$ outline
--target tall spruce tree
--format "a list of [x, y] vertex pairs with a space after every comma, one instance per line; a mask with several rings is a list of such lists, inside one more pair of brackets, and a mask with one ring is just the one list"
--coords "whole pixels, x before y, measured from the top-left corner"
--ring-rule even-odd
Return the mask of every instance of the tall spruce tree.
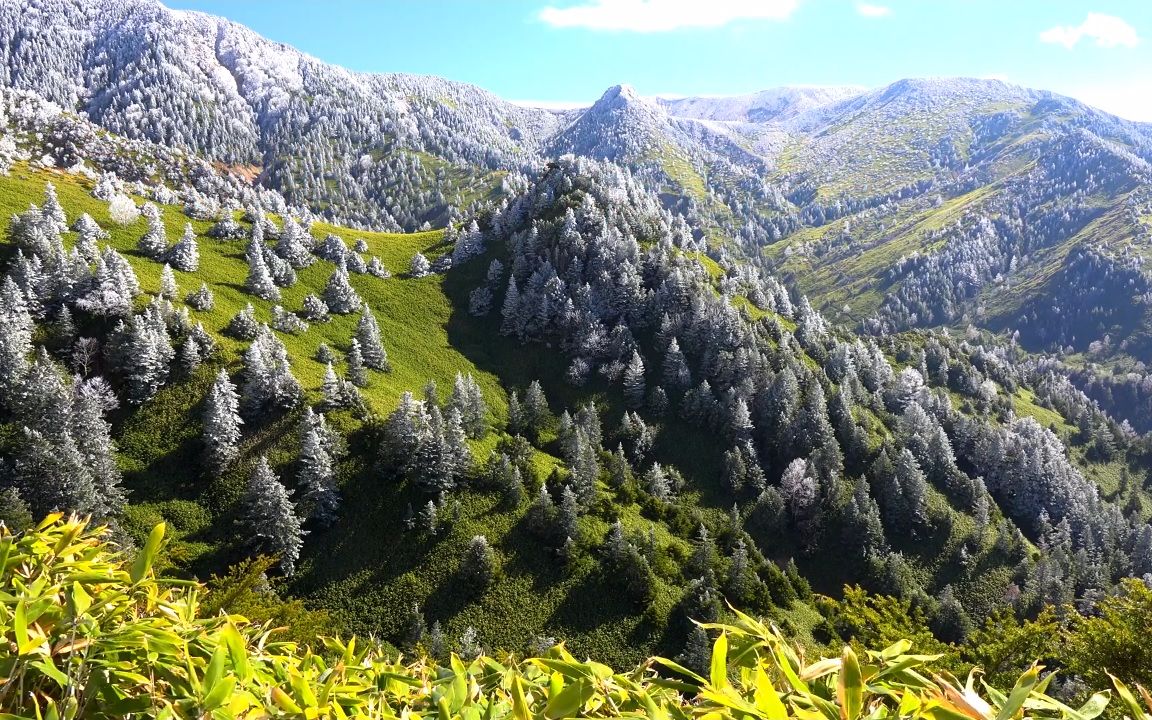
[[281, 571], [286, 575], [293, 574], [303, 543], [304, 532], [291, 499], [291, 491], [286, 488], [272, 470], [266, 457], [261, 457], [249, 478], [244, 501], [244, 516], [247, 527], [260, 551], [268, 553], [278, 558]]
[[205, 448], [205, 463], [214, 475], [222, 475], [229, 465], [238, 455], [238, 444], [242, 435], [240, 426], [243, 422], [239, 413], [239, 396], [225, 369], [221, 369], [207, 396], [202, 417], [202, 436]]

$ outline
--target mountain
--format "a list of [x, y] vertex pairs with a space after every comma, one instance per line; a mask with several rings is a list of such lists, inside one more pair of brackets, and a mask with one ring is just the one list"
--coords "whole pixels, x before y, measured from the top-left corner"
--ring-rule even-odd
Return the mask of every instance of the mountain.
[[864, 88], [844, 87], [779, 87], [739, 96], [719, 96], [668, 98], [658, 98], [658, 102], [673, 116], [701, 120], [750, 123], [781, 123], [819, 108], [828, 106], [863, 93]]
[[0, 521], [13, 523], [60, 507], [94, 516], [138, 544], [161, 519], [173, 527], [167, 567], [224, 585], [271, 586], [345, 629], [418, 649], [435, 634], [521, 651], [561, 636], [578, 652], [627, 663], [655, 651], [698, 659], [702, 638], [691, 621], [722, 619], [727, 602], [769, 618], [814, 648], [841, 647], [859, 628], [844, 617], [881, 608], [922, 636], [960, 643], [975, 627], [1078, 602], [1084, 608], [1152, 568], [1152, 493], [1137, 479], [1148, 471], [1152, 386], [1145, 365], [1152, 293], [1144, 268], [1151, 211], [1149, 130], [1053, 94], [980, 79], [908, 79], [874, 91], [788, 89], [732, 100], [659, 101], [616, 85], [589, 108], [559, 113], [517, 107], [474, 87], [421, 76], [353, 74], [261, 38], [234, 23], [149, 2], [4, 1], [0, 6], [0, 216], [10, 218], [0, 252]]

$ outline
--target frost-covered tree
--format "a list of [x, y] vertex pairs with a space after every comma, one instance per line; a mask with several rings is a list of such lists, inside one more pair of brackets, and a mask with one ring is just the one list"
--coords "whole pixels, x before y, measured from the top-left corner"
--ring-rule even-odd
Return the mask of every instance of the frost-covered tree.
[[326, 526], [335, 521], [340, 503], [340, 496], [336, 487], [334, 463], [333, 459], [325, 448], [316, 416], [310, 407], [306, 407], [300, 426], [300, 449], [297, 479], [299, 487], [303, 489], [302, 503], [306, 510], [306, 516]]
[[448, 403], [450, 407], [459, 411], [468, 436], [477, 439], [481, 438], [487, 433], [487, 407], [478, 384], [470, 373], [464, 375], [457, 373]]
[[289, 217], [285, 221], [275, 248], [275, 254], [291, 265], [295, 269], [301, 269], [308, 266], [315, 261], [311, 251], [311, 239], [306, 232], [296, 221]]
[[630, 359], [624, 371], [623, 378], [625, 399], [629, 407], [636, 409], [643, 405], [646, 394], [646, 386], [644, 377], [645, 367], [639, 352], [634, 350]]
[[230, 321], [226, 329], [227, 333], [238, 339], [250, 341], [255, 339], [260, 331], [260, 324], [256, 321], [254, 308], [250, 302], [245, 307], [236, 314]]
[[293, 573], [303, 545], [304, 532], [291, 499], [291, 491], [286, 488], [272, 470], [266, 457], [261, 457], [248, 480], [243, 509], [246, 525], [260, 550], [278, 558], [281, 571], [287, 576]]
[[108, 213], [111, 220], [118, 225], [125, 226], [134, 223], [140, 216], [140, 211], [133, 200], [129, 197], [121, 193], [117, 193], [110, 197], [108, 201]]
[[241, 395], [241, 410], [247, 417], [258, 417], [280, 410], [291, 409], [301, 401], [302, 389], [292, 373], [286, 348], [267, 326], [263, 327], [244, 354], [244, 383]]
[[214, 306], [214, 296], [206, 283], [202, 282], [199, 290], [188, 295], [184, 300], [189, 306], [198, 311], [205, 312], [212, 310]]
[[368, 376], [360, 344], [356, 338], [351, 340], [350, 347], [346, 357], [347, 365], [347, 376], [349, 381], [357, 387], [366, 387], [368, 383]]
[[247, 254], [249, 269], [245, 284], [245, 290], [255, 296], [268, 301], [280, 301], [280, 291], [273, 279], [265, 260], [263, 250], [263, 245], [253, 242], [249, 247]]
[[386, 352], [382, 342], [379, 326], [377, 321], [369, 306], [364, 303], [354, 338], [359, 342], [363, 358], [364, 365], [370, 368], [386, 372], [390, 369]]
[[427, 258], [422, 253], [417, 252], [412, 259], [410, 267], [410, 273], [411, 277], [416, 278], [427, 276], [431, 270], [431, 265]]
[[340, 262], [329, 278], [321, 296], [331, 312], [344, 315], [357, 311], [362, 305], [361, 299], [349, 282], [348, 272], [344, 263]]
[[181, 238], [172, 248], [168, 254], [169, 263], [175, 268], [185, 272], [195, 272], [199, 266], [199, 251], [194, 231], [191, 224], [187, 223]]
[[205, 464], [217, 476], [221, 475], [238, 455], [238, 444], [242, 435], [240, 426], [243, 422], [239, 413], [239, 396], [225, 369], [221, 369], [206, 398], [202, 418], [202, 436], [205, 448]]
[[314, 323], [329, 321], [329, 309], [326, 303], [314, 294], [310, 293], [303, 298], [301, 314], [305, 320]]
[[65, 232], [68, 228], [66, 214], [59, 201], [55, 186], [50, 182], [45, 184], [45, 195], [43, 204], [41, 210], [45, 221], [54, 233], [59, 234]]
[[151, 203], [146, 203], [141, 211], [147, 222], [148, 228], [138, 243], [137, 247], [141, 254], [151, 259], [158, 260], [164, 257], [168, 250], [168, 244], [166, 230], [159, 207]]
[[179, 292], [177, 282], [172, 269], [166, 262], [161, 271], [159, 295], [163, 298], [171, 300], [176, 298]]

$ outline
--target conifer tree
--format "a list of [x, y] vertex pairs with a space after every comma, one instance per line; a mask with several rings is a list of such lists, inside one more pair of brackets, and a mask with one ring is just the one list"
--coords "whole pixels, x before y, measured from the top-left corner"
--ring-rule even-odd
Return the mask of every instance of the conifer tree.
[[258, 417], [277, 410], [290, 409], [298, 404], [302, 395], [302, 390], [298, 382], [292, 374], [286, 348], [267, 326], [263, 326], [258, 334], [244, 354], [244, 384], [241, 395], [241, 408], [244, 414], [250, 417]]
[[281, 571], [286, 575], [293, 574], [303, 543], [304, 532], [291, 500], [291, 493], [273, 472], [266, 457], [261, 457], [249, 478], [243, 507], [246, 523], [261, 551], [267, 552], [278, 558]]
[[179, 292], [175, 276], [171, 266], [166, 263], [161, 270], [160, 285], [159, 291], [160, 297], [171, 300], [176, 298]]
[[237, 339], [250, 341], [255, 339], [260, 331], [260, 327], [255, 318], [255, 312], [251, 303], [248, 303], [245, 308], [239, 311], [231, 320], [225, 331]]
[[355, 338], [351, 340], [350, 347], [347, 357], [347, 376], [349, 381], [354, 385], [358, 387], [366, 387], [368, 384], [368, 377], [359, 341]]
[[194, 293], [188, 295], [185, 300], [187, 304], [197, 311], [205, 312], [214, 308], [214, 296], [206, 283], [202, 282], [199, 290]]
[[148, 228], [138, 244], [138, 249], [143, 256], [159, 261], [166, 254], [168, 247], [166, 231], [160, 211], [153, 203], [146, 203], [141, 211], [147, 222]]
[[238, 454], [238, 444], [241, 437], [240, 426], [243, 422], [239, 414], [239, 396], [225, 369], [221, 369], [206, 399], [202, 419], [202, 435], [205, 448], [205, 463], [216, 476], [221, 475]]
[[362, 308], [362, 313], [356, 331], [356, 338], [359, 342], [365, 365], [370, 368], [385, 372], [389, 370], [387, 354], [382, 342], [378, 323], [369, 306], [365, 304]]
[[483, 593], [491, 584], [495, 577], [496, 567], [496, 561], [495, 554], [485, 536], [477, 535], [472, 538], [462, 561], [460, 573], [463, 582], [473, 594]]
[[187, 223], [181, 238], [172, 248], [168, 255], [170, 264], [177, 269], [186, 272], [195, 272], [199, 266], [199, 253], [194, 231], [190, 223]]
[[411, 277], [416, 278], [424, 277], [430, 274], [431, 264], [422, 253], [417, 252], [411, 261], [410, 272]]
[[68, 230], [66, 215], [59, 201], [54, 185], [50, 182], [45, 184], [45, 197], [41, 210], [44, 220], [53, 233], [58, 235]]
[[[73, 383], [72, 424], [71, 431], [77, 450], [84, 461], [85, 468], [91, 475], [96, 497], [96, 505], [89, 510], [98, 517], [114, 517], [120, 514], [126, 501], [126, 493], [121, 486], [122, 476], [115, 455], [115, 444], [112, 438], [112, 428], [104, 416], [107, 401], [91, 382], [84, 383], [77, 380]], [[105, 384], [104, 389], [110, 391]]]
[[336, 268], [330, 276], [321, 296], [331, 312], [344, 315], [354, 312], [361, 307], [362, 301], [350, 284], [346, 265], [342, 262], [338, 262]]
[[335, 522], [340, 499], [335, 483], [335, 473], [333, 465], [333, 459], [325, 448], [319, 430], [315, 415], [310, 407], [306, 407], [300, 426], [300, 453], [299, 458], [298, 485], [304, 492], [302, 499], [308, 518], [317, 520], [323, 527]]
[[245, 290], [249, 293], [264, 300], [278, 302], [280, 298], [280, 290], [276, 285], [265, 261], [262, 244], [253, 240], [250, 244], [246, 254], [249, 265], [249, 269], [245, 284]]
[[327, 322], [329, 319], [329, 309], [326, 303], [314, 294], [309, 293], [303, 300], [301, 314], [308, 322]]
[[639, 352], [634, 350], [631, 358], [625, 369], [623, 377], [625, 399], [629, 407], [636, 409], [643, 405], [646, 393], [646, 387], [644, 377], [645, 367]]

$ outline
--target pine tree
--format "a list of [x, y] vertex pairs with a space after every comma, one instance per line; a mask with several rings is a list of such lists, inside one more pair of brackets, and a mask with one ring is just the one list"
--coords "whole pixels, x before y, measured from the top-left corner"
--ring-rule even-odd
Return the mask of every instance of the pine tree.
[[489, 587], [495, 578], [496, 568], [496, 561], [495, 554], [484, 535], [476, 535], [471, 540], [463, 558], [460, 571], [461, 580], [472, 594], [481, 594]]
[[243, 507], [246, 523], [261, 550], [269, 553], [278, 558], [281, 571], [286, 575], [293, 574], [303, 543], [304, 532], [291, 500], [291, 493], [279, 480], [272, 470], [265, 456], [261, 458], [249, 478]]
[[426, 276], [430, 273], [431, 267], [430, 263], [422, 253], [417, 252], [411, 261], [410, 272], [411, 277], [418, 278]]
[[480, 388], [471, 374], [463, 375], [457, 372], [449, 402], [449, 407], [456, 409], [460, 412], [465, 429], [469, 437], [477, 439], [481, 438], [487, 433], [487, 424], [486, 420], [487, 408]]
[[454, 480], [467, 476], [471, 471], [474, 460], [467, 441], [462, 419], [459, 410], [451, 408], [448, 413], [445, 424], [445, 447], [449, 463], [451, 475]]
[[166, 263], [161, 270], [160, 285], [159, 293], [160, 297], [171, 300], [176, 298], [179, 292], [176, 279], [172, 268]]
[[202, 436], [205, 447], [205, 463], [216, 476], [222, 475], [229, 465], [238, 455], [238, 444], [241, 437], [240, 426], [243, 422], [239, 414], [239, 396], [225, 369], [221, 369], [206, 399], [202, 419]]
[[347, 376], [349, 381], [357, 387], [366, 387], [368, 384], [368, 377], [359, 341], [355, 338], [351, 340], [350, 347], [347, 357]]
[[227, 327], [226, 332], [238, 339], [249, 341], [254, 340], [258, 335], [260, 331], [260, 325], [256, 322], [254, 309], [251, 303], [249, 303], [232, 318]]
[[38, 431], [24, 426], [22, 442], [15, 456], [14, 473], [16, 487], [37, 518], [57, 509], [75, 513], [101, 515], [102, 501], [95, 481], [74, 441], [72, 433], [66, 431], [61, 435], [51, 439]]
[[376, 319], [369, 306], [365, 304], [362, 309], [362, 313], [357, 328], [355, 337], [359, 341], [365, 365], [370, 368], [386, 372], [390, 369], [386, 352], [381, 339], [380, 330]]
[[631, 358], [624, 371], [623, 379], [625, 400], [630, 408], [635, 409], [640, 408], [644, 403], [646, 388], [644, 377], [645, 367], [642, 359], [638, 352], [634, 350]]
[[147, 219], [148, 229], [138, 244], [138, 249], [143, 256], [156, 260], [162, 259], [168, 250], [166, 230], [162, 218], [160, 210], [152, 203], [146, 203], [140, 213]]
[[45, 221], [53, 233], [58, 235], [64, 232], [68, 229], [66, 216], [57, 196], [56, 190], [53, 184], [49, 182], [45, 187], [45, 196], [43, 204], [41, 208], [41, 212]]
[[16, 487], [0, 488], [0, 525], [13, 534], [22, 532], [32, 527], [35, 521], [31, 509], [23, 499]]
[[291, 218], [286, 218], [279, 238], [275, 247], [275, 251], [278, 256], [289, 263], [292, 268], [301, 269], [310, 265], [314, 260], [309, 245], [307, 233]]
[[320, 322], [327, 322], [329, 319], [329, 308], [325, 302], [315, 295], [310, 293], [303, 298], [301, 314], [307, 321], [315, 323]]
[[[77, 380], [73, 383], [72, 424], [71, 433], [78, 451], [91, 475], [97, 503], [89, 511], [97, 517], [114, 517], [120, 515], [126, 501], [126, 494], [121, 486], [122, 475], [117, 462], [111, 426], [104, 417], [107, 400], [99, 389], [99, 383], [85, 383]], [[106, 384], [104, 390], [110, 391]]]
[[273, 279], [265, 260], [263, 250], [263, 244], [253, 240], [250, 244], [246, 253], [249, 265], [249, 269], [245, 284], [245, 290], [252, 295], [267, 301], [279, 302], [281, 296], [280, 291]]
[[550, 415], [547, 401], [544, 395], [541, 384], [538, 380], [533, 380], [526, 391], [522, 407], [522, 414], [524, 430], [531, 438], [536, 438], [543, 431]]
[[324, 447], [314, 413], [310, 407], [306, 407], [300, 426], [300, 444], [299, 467], [297, 478], [298, 484], [305, 491], [302, 498], [306, 513], [306, 517], [317, 520], [324, 527], [335, 521], [340, 502], [339, 494], [335, 482], [335, 475], [332, 458]]
[[447, 641], [438, 619], [433, 624], [428, 636], [427, 651], [430, 657], [439, 661], [445, 660], [448, 654]]
[[181, 239], [176, 243], [168, 254], [170, 264], [177, 269], [186, 272], [195, 272], [199, 266], [199, 253], [194, 231], [190, 223], [187, 223]]
[[427, 632], [427, 628], [424, 616], [418, 603], [413, 603], [410, 608], [405, 618], [403, 634], [403, 642], [408, 649], [416, 649], [423, 640]]
[[663, 370], [663, 376], [664, 384], [671, 389], [678, 392], [686, 391], [691, 385], [691, 375], [684, 355], [681, 350], [677, 340], [674, 336], [670, 341], [665, 356]]
[[562, 538], [580, 542], [578, 520], [580, 513], [579, 499], [569, 484], [565, 485], [561, 492], [561, 501], [558, 507], [558, 528]]
[[212, 310], [214, 306], [214, 296], [206, 283], [202, 282], [198, 291], [190, 294], [185, 298], [185, 303], [197, 311], [204, 312]]
[[267, 326], [263, 327], [244, 354], [244, 384], [241, 396], [241, 408], [244, 414], [250, 417], [258, 417], [277, 410], [285, 410], [296, 406], [301, 400], [302, 390], [298, 382], [292, 374], [286, 348]]
[[344, 315], [354, 312], [361, 307], [362, 301], [349, 282], [347, 267], [341, 261], [330, 276], [322, 293], [322, 297], [331, 312]]
[[502, 308], [502, 314], [503, 320], [501, 328], [501, 333], [507, 335], [518, 334], [519, 327], [520, 307], [520, 293], [514, 276], [510, 276]]

